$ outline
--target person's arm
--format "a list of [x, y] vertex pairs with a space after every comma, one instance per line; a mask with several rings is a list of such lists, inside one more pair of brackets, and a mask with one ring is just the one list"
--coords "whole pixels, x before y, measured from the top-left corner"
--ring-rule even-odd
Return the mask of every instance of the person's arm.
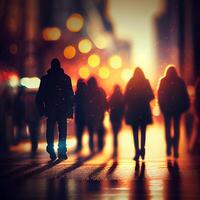
[[38, 91], [36, 95], [35, 102], [38, 110], [41, 116], [44, 116], [45, 114], [45, 104], [44, 99], [45, 87], [45, 83], [44, 78], [42, 78], [40, 84]]

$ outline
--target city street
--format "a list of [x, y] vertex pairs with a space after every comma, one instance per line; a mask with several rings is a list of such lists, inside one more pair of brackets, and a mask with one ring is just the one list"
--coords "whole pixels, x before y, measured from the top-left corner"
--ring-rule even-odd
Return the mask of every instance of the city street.
[[140, 161], [137, 164], [133, 159], [134, 153], [132, 133], [130, 128], [124, 125], [118, 137], [119, 141], [118, 156], [113, 158], [112, 137], [109, 125], [107, 126], [106, 143], [103, 152], [90, 154], [87, 146], [88, 140], [87, 132], [84, 136], [84, 147], [81, 153], [77, 154], [74, 151], [76, 142], [75, 138], [70, 136], [68, 140], [69, 147], [68, 160], [64, 161], [57, 160], [50, 163], [48, 155], [45, 151], [45, 142], [39, 144], [39, 152], [36, 158], [31, 158], [28, 151], [30, 147], [30, 143], [24, 143], [12, 148], [12, 152], [7, 155], [1, 155], [0, 164], [0, 181], [1, 199], [96, 199], [173, 199], [199, 199], [200, 171], [200, 159], [187, 153], [187, 144], [183, 127], [182, 130], [180, 145], [180, 158], [176, 160], [172, 158], [167, 159], [165, 155], [165, 151], [164, 128], [157, 122], [153, 125], [148, 127], [147, 133], [146, 152], [146, 158], [144, 162]]

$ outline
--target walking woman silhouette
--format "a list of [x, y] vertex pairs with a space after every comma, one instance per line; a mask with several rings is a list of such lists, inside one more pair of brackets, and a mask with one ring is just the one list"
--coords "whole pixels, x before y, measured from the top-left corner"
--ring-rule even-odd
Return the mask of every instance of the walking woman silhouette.
[[[148, 79], [146, 79], [144, 74], [141, 68], [137, 67], [135, 70], [133, 77], [130, 79], [126, 87], [125, 94], [125, 101], [126, 109], [125, 114], [126, 122], [127, 124], [132, 126], [133, 134], [134, 136], [135, 154], [134, 160], [138, 160], [141, 155], [142, 159], [146, 158], [145, 157], [145, 147], [146, 131], [146, 127], [147, 125], [152, 123], [152, 118], [150, 104], [150, 100], [154, 99], [154, 95]], [[141, 144], [139, 148], [139, 139], [138, 135], [139, 133], [139, 129], [141, 132]]]

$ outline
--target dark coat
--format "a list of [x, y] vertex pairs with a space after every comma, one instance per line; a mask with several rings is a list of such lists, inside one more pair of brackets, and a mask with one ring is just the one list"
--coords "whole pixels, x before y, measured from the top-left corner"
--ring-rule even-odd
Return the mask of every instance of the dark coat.
[[76, 124], [85, 124], [86, 122], [86, 117], [87, 109], [86, 111], [87, 95], [87, 90], [86, 86], [76, 90], [75, 95], [75, 120]]
[[162, 79], [161, 79], [158, 91], [158, 102], [161, 110], [164, 115], [179, 115], [184, 112], [188, 109], [190, 104], [189, 97], [186, 87], [185, 83], [184, 82], [180, 77], [176, 76], [172, 78], [165, 77]]
[[149, 82], [147, 79], [143, 79], [145, 80], [139, 82], [135, 82], [133, 78], [128, 82], [126, 89], [125, 94], [126, 114], [125, 112], [126, 123], [130, 125], [136, 126], [145, 125], [152, 123], [152, 117], [150, 105], [150, 101], [154, 98], [154, 95]]
[[66, 114], [66, 117], [71, 118], [73, 117], [73, 101], [74, 95], [72, 87], [71, 80], [69, 76], [65, 74], [62, 68], [59, 68], [55, 70], [49, 69], [46, 75], [41, 78], [41, 81], [40, 86], [38, 92], [36, 96], [36, 103], [39, 111], [41, 115], [44, 115], [48, 117], [57, 114]]
[[21, 93], [17, 94], [17, 95], [14, 101], [13, 111], [13, 115], [14, 123], [19, 126], [22, 126], [23, 122], [24, 124], [25, 116], [25, 108], [24, 101], [23, 96], [24, 98], [24, 93]]
[[111, 123], [121, 123], [122, 120], [124, 115], [124, 98], [122, 93], [120, 92], [114, 92], [111, 96], [109, 100], [110, 116]]
[[104, 114], [107, 108], [107, 104], [105, 91], [101, 88], [99, 87], [96, 87], [92, 88], [88, 88], [87, 91], [87, 108], [86, 106], [87, 112], [87, 121], [89, 124], [91, 120], [93, 122], [95, 127], [97, 128], [102, 122], [104, 118]]

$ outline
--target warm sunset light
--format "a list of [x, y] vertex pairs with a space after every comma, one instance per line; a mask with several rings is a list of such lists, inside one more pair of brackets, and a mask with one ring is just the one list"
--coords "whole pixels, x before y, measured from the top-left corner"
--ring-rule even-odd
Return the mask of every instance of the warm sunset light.
[[103, 35], [97, 35], [94, 39], [93, 41], [95, 44], [97, 48], [101, 49], [105, 49], [108, 45], [110, 42], [110, 40], [108, 39], [109, 38]]
[[132, 76], [133, 74], [133, 70], [129, 69], [123, 69], [121, 73], [121, 79], [126, 82], [128, 82]]
[[82, 28], [84, 24], [84, 20], [82, 16], [80, 14], [76, 13], [73, 14], [68, 18], [66, 22], [66, 26], [68, 29], [69, 30], [72, 32], [79, 32]]
[[110, 74], [110, 70], [106, 67], [104, 66], [100, 68], [98, 72], [100, 78], [105, 79], [109, 78]]
[[81, 78], [86, 79], [90, 76], [90, 72], [88, 67], [84, 67], [84, 66], [80, 68], [79, 71], [79, 75]]
[[93, 54], [89, 56], [88, 60], [88, 64], [92, 67], [97, 67], [100, 63], [101, 62], [100, 58], [97, 54]]
[[110, 57], [109, 62], [110, 66], [115, 69], [119, 69], [122, 65], [122, 61], [121, 57], [117, 55], [114, 55]]
[[67, 46], [64, 50], [64, 54], [65, 58], [70, 59], [72, 59], [76, 54], [76, 50], [74, 46], [70, 45], [71, 46]]
[[157, 46], [156, 43], [155, 20], [157, 15], [160, 15], [165, 7], [165, 2], [169, 2], [162, 0], [151, 0], [153, 1], [143, 0], [140, 1], [136, 0], [127, 0], [125, 4], [124, 1], [116, 0], [110, 0], [109, 2], [110, 10], [110, 14], [112, 18], [115, 22], [115, 29], [117, 37], [125, 39], [130, 42], [132, 46], [131, 57], [131, 64], [136, 65], [141, 65], [148, 78], [156, 76], [157, 63], [156, 54], [156, 50]]
[[86, 39], [84, 39], [80, 41], [78, 45], [79, 51], [82, 53], [86, 53], [90, 52], [92, 48], [92, 44], [90, 40]]
[[44, 40], [49, 41], [54, 41], [58, 40], [61, 36], [61, 32], [59, 28], [55, 27], [48, 27], [44, 29], [43, 28], [42, 35]]

